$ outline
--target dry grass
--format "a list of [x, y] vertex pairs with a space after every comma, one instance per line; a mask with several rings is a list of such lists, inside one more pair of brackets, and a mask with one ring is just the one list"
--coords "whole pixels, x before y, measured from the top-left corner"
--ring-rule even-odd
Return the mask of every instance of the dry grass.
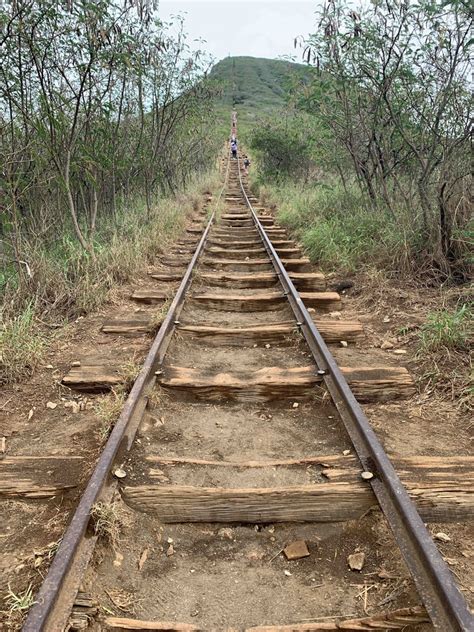
[[98, 501], [94, 504], [91, 510], [91, 519], [95, 535], [105, 540], [115, 549], [119, 542], [122, 523], [119, 513], [118, 507], [113, 503], [106, 503]]
[[99, 420], [99, 425], [97, 429], [98, 438], [103, 442], [108, 438], [115, 423], [120, 415], [124, 405], [126, 397], [125, 391], [119, 390], [112, 390], [109, 394], [101, 396], [98, 400], [95, 406], [95, 413]]

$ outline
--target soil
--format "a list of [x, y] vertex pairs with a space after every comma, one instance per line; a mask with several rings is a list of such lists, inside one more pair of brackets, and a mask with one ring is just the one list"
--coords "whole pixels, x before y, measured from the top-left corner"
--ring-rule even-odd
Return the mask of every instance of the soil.
[[[103, 629], [101, 619], [106, 614], [193, 623], [205, 629], [302, 622], [332, 617], [351, 618], [421, 603], [382, 514], [371, 511], [358, 520], [339, 524], [161, 524], [157, 517], [131, 510], [116, 492], [115, 509], [121, 533], [113, 542], [101, 541], [82, 585], [99, 604], [99, 617], [91, 623], [91, 630]], [[166, 287], [143, 274], [131, 287], [124, 287], [114, 305], [78, 320], [59, 333], [41, 367], [29, 381], [5, 388], [0, 401], [0, 436], [6, 436], [6, 455], [79, 455], [85, 458], [79, 487], [47, 500], [2, 499], [0, 593], [22, 593], [31, 583], [35, 588], [44, 576], [56, 546], [103, 444], [96, 433], [100, 423], [94, 407], [100, 395], [77, 395], [59, 383], [74, 361], [87, 359], [114, 364], [140, 363], [151, 342], [150, 335], [127, 337], [99, 332], [104, 320], [121, 315], [154, 314], [159, 307], [138, 305], [128, 299], [132, 290], [144, 286], [156, 289]], [[307, 401], [294, 408], [291, 400], [267, 404], [216, 404], [188, 401], [175, 393], [158, 388], [139, 428], [137, 439], [124, 464], [127, 485], [160, 483], [213, 487], [256, 487], [323, 483], [319, 466], [265, 468], [247, 470], [213, 466], [159, 465], [148, 459], [153, 456], [238, 461], [339, 454], [352, 447], [333, 405], [326, 401]], [[343, 292], [343, 311], [327, 317], [363, 320], [368, 338], [350, 346], [330, 345], [340, 366], [406, 366], [417, 382], [418, 392], [409, 400], [363, 407], [389, 455], [446, 455], [471, 454], [469, 444], [471, 428], [457, 398], [426, 381], [426, 360], [418, 358], [415, 333], [429, 311], [441, 303], [439, 292], [407, 287], [402, 280], [387, 282], [360, 274], [352, 279], [354, 286]], [[298, 367], [308, 364], [308, 351], [298, 338], [288, 347], [207, 347], [175, 334], [166, 358], [166, 365], [205, 367], [210, 371], [257, 369], [265, 366]], [[466, 599], [474, 607], [474, 532], [472, 524], [427, 525], [432, 533], [445, 532], [451, 540], [436, 543], [451, 568]], [[239, 326], [291, 320], [291, 312], [285, 307], [268, 312], [227, 312], [203, 308], [188, 300], [180, 317], [180, 322]], [[288, 561], [281, 551], [289, 542], [305, 539], [310, 555], [302, 560]], [[346, 556], [361, 551], [366, 555], [363, 571], [349, 571]], [[21, 618], [10, 613], [4, 600], [4, 629], [16, 629]], [[83, 404], [76, 414], [63, 405], [71, 400]], [[391, 351], [379, 348], [383, 339], [394, 343]], [[154, 271], [180, 271], [157, 263]], [[411, 629], [426, 632], [434, 628], [428, 624]], [[47, 401], [59, 404], [53, 411], [45, 407]], [[191, 292], [204, 288], [198, 278]], [[237, 208], [234, 200], [227, 207]]]

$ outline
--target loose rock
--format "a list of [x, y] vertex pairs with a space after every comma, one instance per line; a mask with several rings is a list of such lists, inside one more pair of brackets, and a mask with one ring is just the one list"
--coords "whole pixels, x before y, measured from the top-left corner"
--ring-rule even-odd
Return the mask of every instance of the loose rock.
[[387, 340], [385, 340], [381, 343], [380, 348], [383, 350], [391, 349], [395, 346], [392, 343]]
[[347, 341], [341, 340], [340, 343], [341, 346], [345, 348], [349, 346], [348, 345]]
[[295, 560], [310, 556], [310, 553], [304, 540], [298, 540], [289, 544], [284, 550], [284, 554], [288, 560]]
[[443, 532], [439, 532], [434, 535], [434, 537], [435, 539], [443, 542], [450, 542], [451, 540], [450, 536]]
[[368, 471], [364, 471], [362, 472], [361, 473], [361, 478], [364, 480], [369, 480], [373, 479], [374, 475], [372, 472]]
[[361, 571], [364, 565], [365, 561], [365, 553], [359, 552], [360, 553], [355, 553], [348, 556], [347, 561], [350, 569], [353, 570]]
[[49, 409], [53, 410], [57, 407], [57, 403], [52, 402], [48, 401], [46, 404], [46, 407]]
[[81, 366], [81, 362], [79, 361], [74, 361], [71, 363], [71, 367], [79, 367]]
[[403, 349], [395, 349], [393, 353], [397, 355], [402, 355], [407, 354], [407, 350]]

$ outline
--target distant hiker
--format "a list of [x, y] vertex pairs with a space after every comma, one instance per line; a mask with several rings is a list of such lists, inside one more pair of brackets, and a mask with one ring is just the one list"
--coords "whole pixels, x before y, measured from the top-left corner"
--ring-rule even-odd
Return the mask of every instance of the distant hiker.
[[234, 139], [231, 143], [231, 148], [232, 156], [233, 158], [237, 158], [237, 141], [235, 140]]
[[246, 156], [243, 163], [245, 171], [245, 175], [248, 175], [249, 169], [250, 164], [251, 164], [249, 159], [248, 156]]

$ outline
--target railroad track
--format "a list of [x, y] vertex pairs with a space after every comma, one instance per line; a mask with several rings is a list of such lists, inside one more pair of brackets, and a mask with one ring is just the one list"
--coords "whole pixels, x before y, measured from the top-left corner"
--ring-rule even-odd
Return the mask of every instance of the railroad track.
[[[339, 367], [327, 344], [336, 356], [341, 339], [350, 345], [364, 336], [358, 320], [336, 320], [327, 314], [341, 308], [340, 295], [326, 290], [324, 275], [313, 271], [295, 242], [248, 193], [238, 160], [227, 159], [225, 181], [221, 194], [225, 208], [216, 222], [215, 211], [190, 228], [171, 259], [151, 274], [158, 287], [134, 292], [134, 301], [160, 304], [170, 293], [162, 287], [180, 283], [121, 414], [102, 453], [24, 625], [25, 632], [64, 629], [72, 609], [73, 630], [89, 624], [90, 629], [207, 630], [352, 630], [415, 629], [430, 621], [442, 632], [474, 630], [473, 617], [423, 522], [462, 519], [472, 515], [472, 461], [431, 457], [395, 459], [393, 467], [357, 402], [380, 402], [410, 396], [415, 390], [407, 370], [397, 367], [356, 365]], [[398, 558], [397, 546], [417, 587], [402, 585], [368, 614], [365, 610], [370, 585], [359, 581], [358, 566], [375, 576], [385, 557]], [[118, 386], [123, 378], [112, 366], [82, 364], [71, 369], [63, 383], [74, 389], [96, 391]], [[112, 506], [122, 523], [120, 539], [112, 543], [100, 539], [91, 516], [98, 507]], [[89, 620], [93, 598], [106, 599], [122, 617], [109, 615]], [[125, 323], [106, 325], [112, 333], [132, 333], [141, 327], [131, 319]], [[395, 536], [392, 543], [385, 519]]]

